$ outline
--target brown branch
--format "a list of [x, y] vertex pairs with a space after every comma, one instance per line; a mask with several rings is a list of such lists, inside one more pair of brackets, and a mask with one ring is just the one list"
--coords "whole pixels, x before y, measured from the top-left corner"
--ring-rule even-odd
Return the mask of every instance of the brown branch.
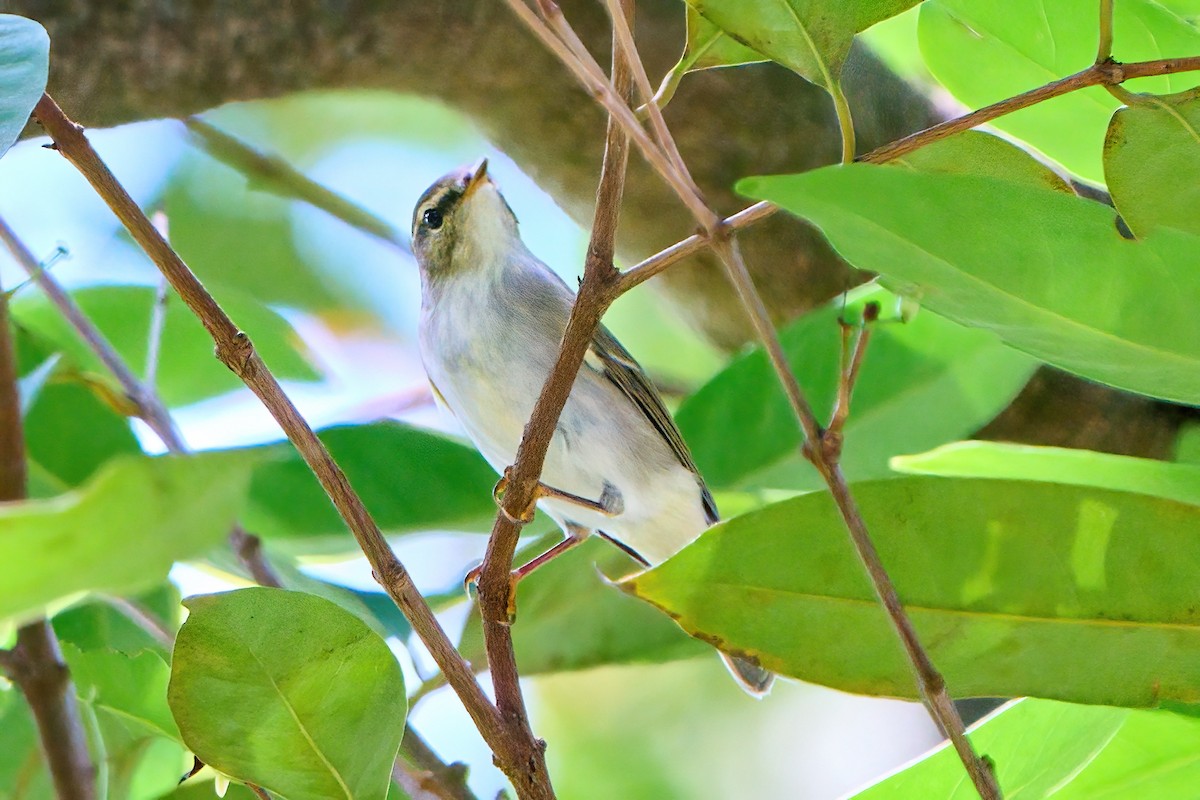
[[[837, 461], [837, 451], [823, 447], [823, 431], [784, 356], [779, 339], [742, 258], [735, 238], [720, 229], [720, 221], [697, 194], [680, 197], [691, 210], [722, 260], [783, 387], [805, 439], [805, 451], [831, 489], [859, 557], [904, 646], [922, 696], [931, 715], [942, 730], [950, 738], [977, 790], [985, 800], [1002, 796], [991, 766], [975, 754], [965, 734], [965, 727], [946, 691], [945, 683], [927, 655], [870, 540], [865, 523], [851, 497]], [[550, 26], [531, 13], [521, 0], [506, 0], [516, 13], [560, 58], [610, 114], [613, 121], [619, 121], [646, 158], [676, 192], [688, 192], [687, 180], [679, 171], [671, 175], [670, 161], [657, 151], [622, 98], [610, 84], [595, 85], [590, 56], [559, 45]], [[629, 37], [616, 37], [635, 75], [645, 72]], [[562, 19], [555, 24], [560, 29], [568, 24]], [[636, 78], [639, 85], [645, 81], [644, 73]]]
[[398, 758], [393, 769], [393, 780], [415, 800], [476, 800], [476, 796], [467, 785], [467, 767], [460, 763], [446, 765], [434, 750], [411, 728], [406, 728], [401, 745], [401, 758]]
[[1117, 85], [1131, 79], [1200, 70], [1200, 56], [1194, 56], [1123, 64], [1110, 60], [1095, 64], [1077, 73], [926, 129], [873, 150], [856, 160], [868, 163], [884, 163], [903, 156], [936, 141], [978, 126], [997, 118], [1065, 94], [1098, 85]]
[[194, 139], [205, 152], [251, 179], [251, 188], [270, 192], [286, 198], [298, 199], [320, 209], [351, 226], [367, 233], [407, 253], [412, 252], [397, 229], [382, 218], [304, 175], [278, 155], [260, 152], [250, 145], [197, 117], [189, 117], [183, 121]]
[[[93, 800], [96, 796], [96, 778], [74, 687], [50, 622], [44, 618], [18, 628], [15, 646], [4, 655], [5, 673], [21, 690], [32, 712], [57, 795], [62, 800]], [[0, 291], [0, 502], [19, 501], [27, 497], [26, 452], [17, 383], [16, 355], [10, 325], [8, 296]]]
[[[493, 524], [480, 581], [480, 604], [483, 632], [498, 706], [508, 723], [527, 727], [528, 723], [519, 681], [508, 618], [511, 567], [521, 526], [518, 522], [536, 499], [536, 489], [553, 433], [601, 317], [616, 295], [613, 291], [619, 274], [613, 265], [614, 245], [628, 155], [628, 143], [619, 123], [610, 119], [583, 279], [567, 324], [558, 357], [540, 392], [522, 438], [503, 499], [503, 507]], [[631, 81], [627, 65], [619, 58], [614, 45], [613, 79], [618, 91], [627, 92]], [[547, 781], [547, 797], [554, 796]]]
[[541, 745], [527, 730], [510, 727], [481, 689], [470, 668], [455, 649], [401, 562], [396, 558], [349, 481], [259, 357], [247, 335], [241, 332], [159, 233], [98, 156], [79, 127], [69, 120], [49, 95], [44, 95], [33, 114], [48, 132], [60, 153], [79, 169], [205, 327], [216, 344], [216, 354], [263, 402], [308, 464], [355, 537], [373, 569], [374, 577], [400, 608], [460, 698], [503, 771], [520, 789], [530, 777], [529, 764], [541, 764], [540, 775], [545, 776]]

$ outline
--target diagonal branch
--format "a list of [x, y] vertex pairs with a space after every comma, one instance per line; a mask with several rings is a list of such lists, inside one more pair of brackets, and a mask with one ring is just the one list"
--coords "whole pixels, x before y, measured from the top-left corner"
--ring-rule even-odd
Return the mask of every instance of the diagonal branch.
[[261, 152], [245, 142], [198, 117], [193, 116], [183, 120], [186, 127], [198, 145], [211, 156], [241, 173], [252, 182], [252, 188], [303, 201], [327, 213], [335, 218], [409, 254], [411, 250], [398, 230], [382, 218], [304, 175], [277, 154]]
[[[93, 800], [96, 796], [96, 776], [87, 745], [87, 738], [73, 684], [54, 632], [48, 620], [43, 618], [19, 627], [14, 648], [5, 652], [2, 665], [6, 676], [22, 691], [35, 719], [41, 744], [58, 797], [62, 800]], [[0, 502], [23, 500], [27, 494], [26, 453], [17, 384], [16, 359], [10, 325], [8, 296], [0, 290]]]
[[354, 535], [372, 567], [376, 578], [407, 618], [458, 695], [503, 771], [516, 783], [527, 775], [526, 764], [543, 763], [541, 745], [529, 734], [507, 724], [476, 681], [470, 668], [453, 646], [408, 573], [389, 548], [373, 519], [341, 470], [262, 361], [247, 335], [241, 332], [156, 229], [95, 152], [80, 128], [67, 118], [49, 95], [43, 95], [33, 114], [52, 137], [56, 149], [82, 172], [215, 340], [217, 357], [241, 378], [269, 410], [307, 462]]

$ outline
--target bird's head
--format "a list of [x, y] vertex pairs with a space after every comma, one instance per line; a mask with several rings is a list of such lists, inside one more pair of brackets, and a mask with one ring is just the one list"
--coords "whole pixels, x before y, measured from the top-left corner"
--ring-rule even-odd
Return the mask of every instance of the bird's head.
[[482, 159], [474, 165], [452, 171], [438, 180], [425, 191], [415, 207], [412, 224], [413, 249], [425, 280], [439, 279], [468, 269], [486, 269], [502, 260], [519, 239], [516, 217], [487, 172], [487, 160]]

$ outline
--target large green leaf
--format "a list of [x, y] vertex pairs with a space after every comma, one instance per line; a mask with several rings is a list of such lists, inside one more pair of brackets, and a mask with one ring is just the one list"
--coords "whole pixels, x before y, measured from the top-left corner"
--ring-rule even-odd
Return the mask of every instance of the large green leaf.
[[[540, 569], [519, 583], [517, 602], [518, 618], [512, 629], [518, 665], [523, 675], [585, 669], [602, 665], [636, 663], [656, 663], [702, 655], [710, 649], [685, 635], [669, 618], [615, 589], [603, 574], [625, 575], [639, 568], [635, 562], [610, 543], [595, 538]], [[487, 662], [478, 613], [469, 618], [460, 647], [466, 659], [481, 666]]]
[[[933, 314], [919, 314], [908, 323], [891, 321], [875, 324], [845, 431], [844, 470], [853, 480], [889, 475], [888, 458], [896, 454], [915, 452], [968, 435], [1005, 408], [1035, 368], [1035, 360], [1008, 347], [989, 332], [968, 329]], [[737, 359], [683, 403], [676, 417], [705, 479], [716, 487], [745, 485], [804, 489], [824, 486], [817, 474], [799, 455], [801, 435], [790, 407], [760, 347]], [[838, 320], [844, 309], [840, 301], [808, 315], [781, 331], [781, 340], [792, 367], [819, 415], [827, 416], [836, 394], [841, 337]], [[854, 318], [861, 304], [870, 301], [894, 308], [897, 298], [877, 287], [857, 293], [848, 305], [847, 317]]]
[[776, 202], [819, 226], [838, 251], [856, 266], [881, 273], [884, 285], [953, 320], [992, 330], [1011, 345], [1069, 371], [1121, 388], [1184, 403], [1200, 403], [1200, 316], [1194, 313], [1193, 298], [1200, 296], [1200, 237], [1165, 228], [1136, 243], [1121, 238], [1111, 209], [1081, 198], [994, 179], [967, 175], [923, 174], [867, 165], [849, 165], [797, 175], [745, 179], [738, 186], [744, 193]]
[[[319, 434], [385, 532], [392, 534], [431, 529], [488, 531], [496, 510], [490, 491], [497, 476], [476, 451], [440, 435], [392, 422], [328, 428]], [[248, 529], [270, 538], [304, 537], [309, 540], [324, 537], [331, 541], [330, 547], [346, 546], [346, 527], [305, 463], [289, 444], [282, 443], [266, 449], [277, 457], [255, 471], [249, 508], [244, 521]], [[312, 540], [296, 545], [311, 548]]]
[[[1059, 795], [1056, 790], [1088, 764], [1111, 743], [1128, 718], [1139, 712], [1109, 707], [1075, 705], [1043, 700], [1021, 700], [1005, 708], [974, 728], [970, 735], [977, 752], [987, 755], [995, 765], [1001, 789], [1009, 800], [1036, 800]], [[968, 780], [957, 754], [946, 744], [926, 757], [854, 796], [858, 800], [975, 800], [979, 795]]]
[[[170, 296], [168, 302], [162, 336], [156, 387], [168, 406], [183, 405], [242, 387], [241, 381], [213, 356], [213, 342], [197, 319], [176, 296]], [[144, 376], [155, 288], [117, 285], [85, 288], [71, 293], [84, 312], [106, 336], [135, 373]], [[226, 291], [221, 293], [221, 305], [252, 339], [257, 349], [277, 377], [310, 380], [318, 377], [291, 325], [270, 308], [242, 293]], [[52, 342], [76, 361], [84, 369], [107, 375], [98, 359], [45, 297], [36, 293], [21, 293], [11, 306], [16, 321]]]
[[33, 20], [10, 14], [0, 14], [0, 156], [7, 152], [17, 139], [24, 128], [36, 104], [44, 92], [48, 76], [49, 38], [44, 28]]
[[[1200, 619], [1194, 597], [1200, 559], [1200, 507], [1135, 494], [1023, 481], [915, 477], [856, 484], [853, 492], [880, 554], [933, 661], [944, 673], [952, 696], [1034, 696], [1098, 704], [1145, 706], [1167, 699], [1200, 702]], [[693, 634], [756, 657], [771, 670], [852, 692], [914, 698], [912, 674], [897, 639], [854, 554], [838, 512], [828, 494], [815, 492], [721, 523], [664, 564], [622, 583], [627, 589], [663, 608]]]
[[189, 457], [123, 458], [112, 462], [82, 488], [56, 498], [11, 503], [0, 506], [0, 619], [22, 619], [46, 612], [46, 606], [90, 590], [121, 593], [162, 582], [174, 561], [198, 556], [224, 539], [244, 500], [252, 460], [246, 453], [216, 453]]
[[951, 444], [923, 454], [895, 457], [892, 462], [893, 469], [907, 473], [959, 477], [973, 477], [1039, 481], [1127, 491], [1200, 505], [1200, 466], [1108, 454], [1084, 450], [990, 442], [972, 441]]
[[[1092, 0], [1016, 0], [1000, 4], [986, 0], [929, 0], [922, 5], [919, 28], [921, 51], [932, 74], [963, 103], [978, 108], [1088, 68], [1096, 58], [1098, 39], [1098, 5]], [[1102, 181], [1101, 151], [1108, 120], [1120, 104], [1101, 87], [1070, 93], [999, 118], [992, 124], [1026, 141], [1086, 179]], [[1151, 0], [1123, 0], [1114, 4], [1114, 55], [1121, 62], [1194, 55], [1200, 51], [1200, 32]], [[1131, 81], [1129, 89], [1162, 93], [1182, 90], [1195, 83], [1189, 73]]]
[[185, 741], [201, 760], [230, 776], [256, 784], [291, 800], [383, 799], [387, 793], [391, 769], [403, 730], [407, 705], [401, 668], [384, 641], [357, 618], [326, 599], [303, 593], [258, 587], [192, 598], [185, 602], [191, 613], [177, 637], [169, 693], [170, 705]]
[[1149, 800], [1153, 798], [1182, 798], [1192, 794], [1200, 783], [1200, 719], [1161, 711], [1132, 711], [1117, 734], [1086, 768], [1054, 796], [1055, 800]]
[[1200, 88], [1179, 95], [1145, 98], [1144, 104], [1120, 109], [1112, 118], [1104, 144], [1104, 166], [1106, 180], [1116, 206], [1133, 232], [1141, 237], [1162, 225], [1200, 235]]
[[[824, 3], [817, 0], [687, 0], [689, 6], [714, 25], [727, 33], [731, 39], [791, 69], [811, 81], [827, 89], [835, 87], [855, 33], [914, 5], [920, 0], [848, 0], [838, 3]], [[719, 53], [739, 59], [746, 58], [745, 48], [733, 48], [718, 40]]]

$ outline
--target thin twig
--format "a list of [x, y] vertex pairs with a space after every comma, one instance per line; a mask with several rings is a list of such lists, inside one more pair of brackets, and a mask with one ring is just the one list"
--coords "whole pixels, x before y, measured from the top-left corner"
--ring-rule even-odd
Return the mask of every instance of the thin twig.
[[[602, 77], [603, 73], [586, 49], [577, 59], [570, 47], [554, 33], [548, 24], [536, 14], [521, 0], [504, 0], [524, 24], [574, 73], [576, 77], [609, 114], [618, 118], [626, 132], [653, 167], [664, 177], [687, 206], [695, 217], [711, 213], [703, 203], [697, 205], [691, 200], [693, 196], [685, 181], [676, 174], [665, 155], [656, 148], [648, 133], [641, 127], [632, 111], [614, 90], [612, 84]], [[557, 12], [553, 18], [566, 25], [557, 5], [549, 0], [540, 0], [550, 13]]]
[[49, 95], [43, 95], [33, 114], [52, 137], [56, 149], [81, 172], [204, 325], [215, 342], [217, 357], [241, 378], [270, 411], [315, 474], [356, 539], [372, 567], [375, 578], [396, 603], [447, 678], [504, 771], [524, 797], [551, 797], [540, 744], [528, 731], [509, 726], [479, 686], [469, 666], [457, 652], [401, 562], [395, 557], [360, 499], [341, 470], [262, 361], [247, 335], [242, 333], [163, 238], [95, 152], [80, 128], [67, 118]]
[[[719, 228], [719, 217], [705, 206], [698, 194], [680, 197], [689, 209], [703, 208], [694, 214], [720, 256], [774, 368], [805, 437], [805, 450], [833, 493], [859, 557], [908, 654], [919, 690], [934, 720], [954, 744], [976, 788], [986, 800], [1001, 797], [991, 766], [975, 754], [965, 735], [965, 727], [947, 693], [943, 679], [922, 648], [913, 627], [868, 536], [866, 526], [850, 496], [836, 460], [841, 451], [824, 448], [823, 431], [786, 360], [776, 332], [746, 268], [735, 238]], [[671, 165], [661, 152], [655, 153], [637, 123], [629, 124], [631, 113], [612, 86], [589, 86], [595, 98], [610, 112], [610, 120], [619, 121], [649, 161], [676, 192], [688, 191], [683, 175], [667, 173]], [[549, 28], [518, 0], [506, 0], [544, 41], [554, 37]], [[589, 85], [590, 69], [573, 61], [571, 48], [554, 49], [579, 80]], [[637, 55], [631, 48], [623, 54], [632, 61]], [[629, 42], [618, 37], [618, 45], [628, 49]], [[640, 66], [630, 64], [635, 73]]]
[[404, 732], [401, 748], [402, 756], [406, 754], [408, 758], [398, 758], [393, 769], [393, 779], [415, 800], [476, 800], [476, 796], [467, 785], [467, 766], [461, 763], [445, 764], [434, 750], [409, 726]]
[[160, 279], [155, 289], [150, 322], [147, 337], [147, 354], [143, 382], [146, 388], [152, 391], [156, 384], [161, 351], [162, 336], [164, 331], [170, 288], [164, 279]]
[[654, 91], [637, 50], [632, 31], [620, 8], [620, 0], [606, 0], [606, 5], [612, 24], [615, 38], [614, 49], [619, 49], [630, 55], [628, 59], [632, 73], [634, 84], [646, 108], [654, 140], [666, 155], [675, 169], [686, 181], [695, 195], [700, 196], [700, 191], [689, 171], [666, 125], [661, 107], [653, 101]]
[[[96, 779], [75, 689], [54, 632], [48, 620], [42, 618], [18, 628], [14, 649], [5, 652], [5, 672], [23, 694], [35, 720], [41, 744], [57, 795], [62, 800], [93, 800], [96, 796]], [[9, 315], [9, 299], [0, 286], [0, 502], [19, 501], [27, 496], [26, 453], [17, 382], [17, 365]]]
[[1200, 70], [1200, 56], [1193, 56], [1122, 64], [1111, 60], [1096, 64], [1069, 76], [923, 130], [880, 147], [858, 158], [861, 163], [884, 163], [899, 158], [929, 144], [1030, 106], [1076, 91], [1098, 85], [1116, 85], [1132, 79]]
[[175, 636], [174, 631], [168, 628], [155, 614], [138, 602], [116, 595], [103, 595], [102, 600], [119, 613], [130, 621], [156, 641], [160, 645], [169, 651], [173, 648]]
[[213, 157], [252, 179], [251, 188], [263, 190], [285, 197], [299, 199], [350, 225], [408, 253], [410, 249], [401, 232], [382, 218], [304, 175], [278, 155], [261, 152], [245, 142], [198, 117], [192, 116], [183, 121], [199, 146]]
[[[560, 352], [540, 392], [511, 469], [501, 511], [496, 517], [485, 557], [479, 589], [483, 633], [498, 706], [509, 724], [527, 726], [528, 722], [519, 683], [508, 616], [510, 573], [521, 526], [518, 522], [536, 500], [536, 490], [549, 445], [575, 379], [601, 317], [614, 297], [612, 291], [619, 274], [613, 265], [614, 244], [628, 154], [627, 141], [620, 124], [610, 119], [583, 279], [564, 332]], [[613, 81], [623, 95], [630, 86], [629, 70], [614, 45]]]

